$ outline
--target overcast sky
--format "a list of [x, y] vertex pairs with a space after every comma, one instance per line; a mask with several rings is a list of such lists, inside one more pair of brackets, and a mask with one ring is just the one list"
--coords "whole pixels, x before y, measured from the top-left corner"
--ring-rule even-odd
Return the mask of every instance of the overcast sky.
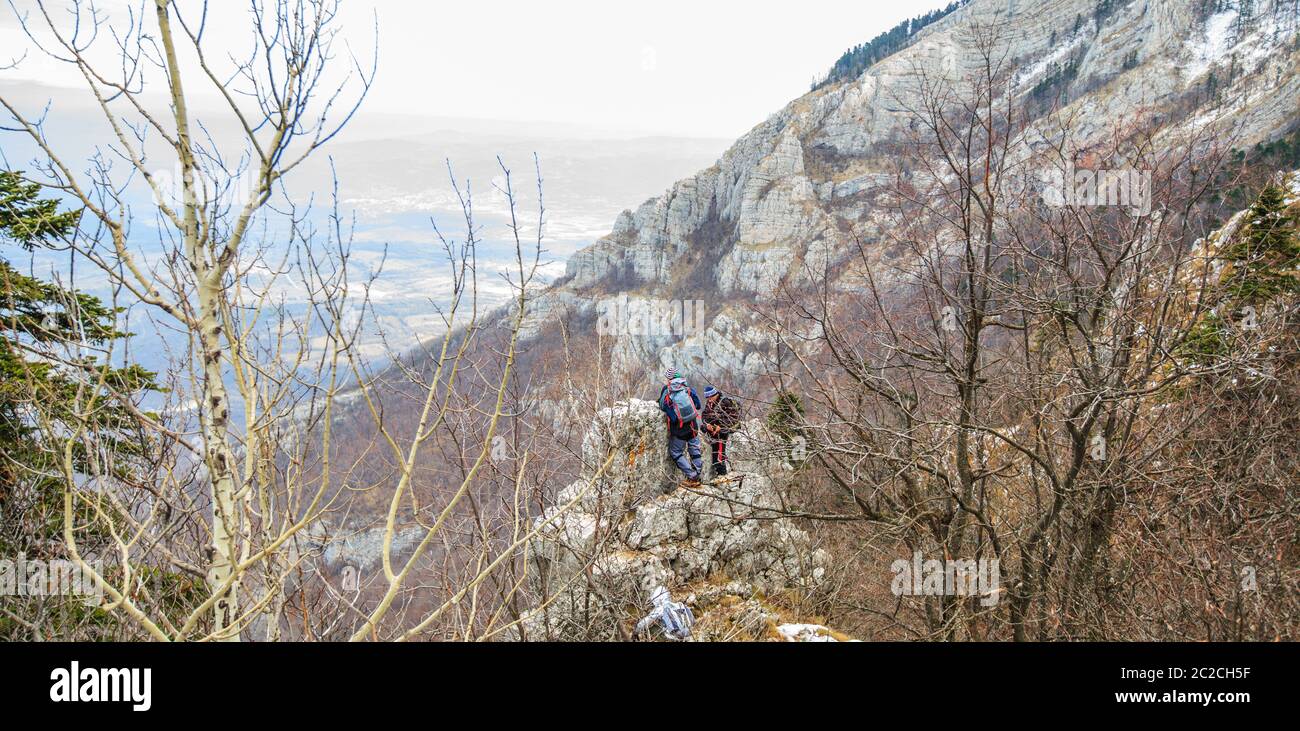
[[[857, 0], [646, 0], [640, 3], [611, 0], [460, 0], [344, 0], [344, 35], [361, 54], [373, 46], [371, 19], [377, 13], [379, 28], [379, 74], [364, 111], [528, 121], [554, 121], [638, 132], [736, 138], [806, 90], [813, 77], [823, 73], [844, 49], [866, 40], [899, 21], [945, 4], [947, 0]], [[240, 47], [248, 36], [247, 1], [221, 0], [212, 4], [209, 34], [213, 47]], [[74, 83], [65, 70], [31, 53], [18, 68], [0, 72], [0, 79], [35, 79], [48, 83]], [[0, 6], [0, 55], [14, 57], [26, 43], [6, 2]], [[102, 0], [107, 7], [126, 5], [126, 0]], [[50, 7], [63, 7], [67, 0], [53, 0]], [[17, 0], [20, 7], [32, 5], [30, 0]]]

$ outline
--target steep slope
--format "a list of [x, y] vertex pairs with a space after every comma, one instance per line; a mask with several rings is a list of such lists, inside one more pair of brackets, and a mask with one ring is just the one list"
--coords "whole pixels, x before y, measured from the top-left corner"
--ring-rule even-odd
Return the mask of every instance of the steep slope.
[[[664, 587], [698, 616], [694, 640], [758, 640], [823, 641], [845, 637], [823, 626], [813, 614], [820, 596], [832, 591], [835, 555], [816, 543], [818, 532], [799, 526], [798, 496], [809, 473], [791, 470], [792, 445], [751, 419], [733, 439], [732, 458], [737, 480], [694, 491], [676, 487], [677, 473], [666, 459], [662, 418], [654, 403], [632, 399], [598, 412], [582, 442], [583, 475], [556, 496], [533, 524], [539, 533], [529, 551], [530, 592], [537, 604], [522, 616], [514, 640], [611, 640], [632, 638], [631, 627], [648, 610], [655, 587]], [[1196, 244], [1195, 265], [1183, 267], [1170, 285], [1194, 290], [1199, 298], [1221, 303], [1215, 310], [1178, 312], [1175, 317], [1200, 320], [1224, 338], [1241, 337], [1231, 350], [1205, 349], [1176, 399], [1159, 394], [1135, 410], [1140, 429], [1157, 429], [1166, 418], [1179, 423], [1151, 470], [1159, 475], [1122, 482], [1168, 521], [1135, 514], [1123, 518], [1142, 525], [1132, 533], [1157, 548], [1125, 555], [1136, 575], [1147, 577], [1169, 571], [1166, 560], [1228, 575], [1205, 583], [1209, 590], [1237, 585], [1235, 566], [1254, 563], [1260, 533], [1289, 548], [1292, 522], [1266, 519], [1294, 509], [1294, 443], [1269, 445], [1275, 452], [1255, 465], [1255, 454], [1245, 455], [1251, 477], [1228, 496], [1209, 499], [1232, 502], [1230, 513], [1257, 516], [1249, 530], [1241, 526], [1223, 547], [1181, 531], [1214, 533], [1214, 518], [1200, 513], [1201, 490], [1220, 473], [1236, 473], [1238, 456], [1209, 449], [1190, 459], [1180, 451], [1198, 443], [1195, 424], [1236, 408], [1288, 411], [1294, 395], [1297, 272], [1292, 260], [1273, 273], [1285, 278], [1284, 295], [1269, 298], [1267, 323], [1234, 327], [1230, 323], [1243, 312], [1242, 301], [1216, 299], [1231, 288], [1243, 238], [1258, 221], [1245, 209]], [[1278, 177], [1280, 220], [1300, 221], [1300, 170]], [[1021, 456], [1003, 442], [991, 444], [986, 460], [1013, 465]], [[1016, 510], [1005, 492], [991, 497], [987, 508], [1007, 517]], [[1284, 597], [1297, 580], [1297, 571], [1287, 567], [1273, 586]], [[1290, 483], [1290, 509], [1266, 488]], [[1251, 392], [1268, 393], [1269, 408], [1244, 398]], [[1003, 430], [1011, 434], [1034, 429], [1026, 419]], [[1227, 401], [1204, 400], [1207, 390], [1231, 394]], [[1148, 605], [1170, 612], [1176, 603], [1168, 600]], [[1293, 568], [1295, 561], [1280, 555], [1280, 565]], [[1170, 579], [1166, 572], [1156, 583], [1164, 587]], [[1247, 428], [1233, 439], [1248, 439]]]
[[761, 373], [763, 340], [742, 303], [772, 299], [782, 285], [798, 287], [816, 279], [804, 270], [823, 271], [848, 257], [853, 241], [876, 242], [883, 222], [872, 201], [889, 184], [891, 147], [910, 118], [905, 98], [918, 70], [955, 78], [977, 60], [973, 35], [995, 26], [1007, 62], [1015, 66], [1014, 91], [1024, 99], [1059, 98], [1066, 103], [1059, 110], [1044, 102], [1038, 125], [1045, 132], [1067, 118], [1076, 144], [1103, 137], [1114, 120], [1140, 115], [1162, 120], [1166, 137], [1208, 125], [1230, 130], [1238, 148], [1275, 138], [1300, 119], [1300, 21], [1289, 3], [1263, 4], [1249, 16], [1250, 3], [1204, 4], [1177, 0], [1048, 0], [1041, 2], [976, 0], [920, 31], [906, 48], [878, 63], [854, 80], [826, 85], [790, 103], [736, 142], [715, 165], [674, 185], [666, 193], [620, 215], [609, 235], [569, 259], [566, 276], [536, 307], [532, 333], [541, 333], [558, 307], [593, 317], [607, 298], [628, 296], [634, 304], [667, 300], [704, 302], [704, 332], [667, 328], [615, 334], [615, 360], [634, 374], [651, 374], [662, 362], [687, 365], [743, 381]]
[[[772, 350], [762, 316], [781, 307], [783, 289], [826, 283], [832, 292], [850, 289], [860, 241], [873, 269], [885, 275], [901, 256], [888, 245], [894, 221], [881, 201], [899, 180], [897, 153], [912, 116], [905, 103], [918, 69], [956, 79], [974, 64], [979, 29], [997, 25], [1017, 93], [1043, 135], [1068, 123], [1073, 147], [1108, 139], [1117, 120], [1140, 117], [1171, 143], [1197, 130], [1242, 149], [1286, 134], [1300, 120], [1300, 28], [1291, 3], [1269, 3], [1270, 13], [1244, 22], [1238, 2], [1047, 0], [1040, 3], [974, 0], [921, 31], [903, 49], [853, 79], [826, 85], [792, 102], [744, 136], [713, 165], [618, 218], [611, 233], [569, 260], [565, 277], [531, 302], [516, 374], [523, 394], [510, 407], [521, 415], [512, 438], [539, 440], [528, 467], [546, 462], [533, 505], [565, 505], [580, 487], [554, 494], [580, 473], [592, 478], [601, 463], [581, 440], [599, 409], [634, 396], [651, 396], [665, 364], [686, 369], [694, 382], [741, 386], [772, 371]], [[532, 546], [533, 559], [550, 557], [528, 576], [554, 602], [524, 624], [529, 635], [571, 637], [574, 628], [606, 638], [646, 606], [654, 579], [666, 579], [678, 600], [697, 592], [698, 609], [762, 602], [769, 577], [755, 576], [754, 566], [732, 564], [725, 540], [715, 543], [711, 526], [679, 516], [697, 509], [718, 513], [708, 496], [655, 497], [665, 474], [623, 462], [614, 473], [633, 480], [628, 493], [600, 488], [598, 506], [582, 505], [556, 526], [577, 531], [573, 536], [550, 536]], [[425, 509], [439, 506], [443, 465], [436, 454], [423, 458]], [[659, 458], [658, 428], [647, 422], [638, 450], [615, 449], [624, 459]], [[483, 501], [509, 502], [517, 463], [505, 462], [500, 484], [481, 487]], [[420, 421], [417, 399], [395, 398], [386, 418], [409, 429]], [[736, 535], [742, 552], [786, 552], [762, 532]], [[377, 525], [380, 509], [362, 503], [351, 516], [355, 533]], [[503, 352], [507, 328], [489, 330], [478, 348]], [[936, 459], [948, 454], [946, 420], [931, 429]], [[373, 475], [392, 469], [380, 456], [350, 454]], [[762, 388], [744, 388], [750, 417], [766, 409]], [[789, 571], [775, 586], [811, 588], [809, 575]], [[623, 546], [611, 553], [589, 542], [597, 535]], [[782, 485], [768, 485], [754, 503], [781, 495]], [[664, 319], [663, 303], [693, 304]], [[368, 416], [358, 407], [358, 434], [365, 436]], [[551, 580], [583, 582], [575, 594]], [[594, 604], [605, 614], [575, 619]], [[742, 580], [738, 593], [726, 590], [731, 580]], [[360, 453], [367, 441], [356, 438], [351, 446]], [[449, 438], [449, 454], [463, 450]], [[811, 617], [781, 616], [794, 623]]]

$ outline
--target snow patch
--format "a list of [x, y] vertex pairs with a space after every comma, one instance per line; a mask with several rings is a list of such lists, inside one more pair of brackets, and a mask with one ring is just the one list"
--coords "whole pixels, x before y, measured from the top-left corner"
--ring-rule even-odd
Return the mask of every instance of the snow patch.
[[786, 642], [837, 642], [827, 627], [816, 624], [783, 624], [776, 628]]
[[1203, 36], [1189, 40], [1188, 47], [1193, 61], [1185, 69], [1185, 81], [1189, 82], [1201, 76], [1213, 65], [1224, 58], [1232, 47], [1231, 28], [1238, 15], [1238, 10], [1234, 8], [1219, 12], [1207, 19]]
[[1059, 46], [1030, 66], [1018, 72], [1013, 85], [1017, 88], [1021, 88], [1043, 76], [1052, 63], [1059, 63], [1068, 58], [1082, 43], [1086, 34], [1082, 32], [1073, 37], [1066, 43]]

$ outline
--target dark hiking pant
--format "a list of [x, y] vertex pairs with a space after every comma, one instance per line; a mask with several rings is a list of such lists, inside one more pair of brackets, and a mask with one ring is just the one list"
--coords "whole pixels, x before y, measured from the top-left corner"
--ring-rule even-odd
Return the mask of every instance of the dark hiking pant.
[[726, 439], [710, 440], [712, 453], [713, 471], [713, 476], [725, 476], [728, 472], [728, 466], [726, 450]]

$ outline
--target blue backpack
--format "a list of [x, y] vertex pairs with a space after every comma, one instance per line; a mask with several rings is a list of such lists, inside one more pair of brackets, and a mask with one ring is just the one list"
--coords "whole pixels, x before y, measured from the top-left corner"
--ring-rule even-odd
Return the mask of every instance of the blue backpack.
[[698, 412], [685, 379], [678, 378], [670, 382], [669, 389], [664, 401], [671, 415], [671, 419], [679, 429], [684, 428], [697, 420]]
[[693, 611], [684, 603], [670, 602], [664, 606], [660, 619], [665, 635], [672, 639], [683, 640], [691, 636], [694, 620]]
[[652, 595], [654, 606], [650, 613], [636, 624], [633, 635], [640, 635], [651, 630], [657, 624], [667, 638], [675, 640], [685, 640], [690, 638], [695, 619], [692, 610], [685, 604], [672, 601], [671, 594], [661, 585], [655, 589]]

